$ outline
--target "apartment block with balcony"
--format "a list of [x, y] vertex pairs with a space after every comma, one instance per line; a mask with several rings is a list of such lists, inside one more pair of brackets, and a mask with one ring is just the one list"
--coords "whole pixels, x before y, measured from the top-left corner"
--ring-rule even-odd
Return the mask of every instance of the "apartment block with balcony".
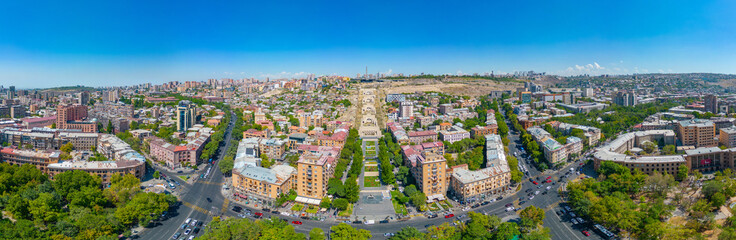
[[327, 184], [329, 179], [334, 176], [334, 173], [336, 164], [337, 152], [326, 152], [314, 153], [308, 152], [300, 156], [300, 157], [297, 163], [297, 175], [295, 181], [297, 181], [297, 195], [309, 199], [317, 199], [321, 200], [327, 193]]

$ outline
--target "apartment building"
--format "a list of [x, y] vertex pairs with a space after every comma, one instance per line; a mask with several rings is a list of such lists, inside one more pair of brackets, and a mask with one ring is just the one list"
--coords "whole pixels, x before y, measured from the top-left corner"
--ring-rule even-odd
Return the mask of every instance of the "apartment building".
[[6, 162], [12, 165], [16, 165], [31, 164], [35, 166], [42, 172], [48, 173], [48, 165], [50, 164], [59, 162], [61, 151], [41, 151], [25, 150], [9, 148], [2, 148], [0, 151], [0, 159], [2, 162]]
[[297, 163], [297, 175], [295, 181], [296, 181], [298, 197], [299, 196], [310, 199], [321, 200], [327, 193], [327, 184], [329, 179], [334, 176], [336, 161], [338, 155], [338, 151], [331, 151], [327, 152], [314, 153], [308, 152], [302, 155], [301, 155]]
[[64, 161], [62, 162], [49, 164], [47, 172], [52, 179], [56, 175], [67, 171], [76, 170], [80, 170], [99, 177], [102, 181], [103, 186], [109, 186], [114, 175], [123, 175], [130, 174], [140, 179], [142, 179], [145, 175], [145, 161], [127, 160], [120, 160], [116, 161]]
[[139, 153], [135, 151], [126, 143], [113, 135], [102, 134], [98, 142], [97, 150], [109, 159], [109, 161], [88, 161], [74, 160], [64, 161], [60, 160], [61, 152], [48, 150], [42, 151], [22, 150], [11, 148], [4, 148], [0, 149], [0, 161], [7, 162], [11, 164], [31, 164], [52, 178], [57, 174], [72, 170], [80, 170], [100, 177], [104, 186], [108, 186], [113, 175], [117, 175], [132, 174], [138, 178], [145, 176], [145, 165], [146, 159]]
[[260, 154], [266, 156], [270, 159], [280, 159], [285, 152], [287, 147], [286, 141], [280, 139], [275, 138], [271, 139], [261, 139], [259, 143], [259, 150]]
[[263, 200], [270, 202], [276, 199], [282, 194], [287, 194], [290, 190], [295, 189], [295, 181], [297, 170], [291, 166], [285, 165], [277, 165], [270, 169], [258, 166], [246, 165], [242, 165], [233, 169], [232, 180], [232, 186], [235, 191], [235, 195], [245, 199], [258, 200]]
[[466, 131], [461, 127], [457, 125], [453, 126], [449, 129], [440, 131], [439, 133], [441, 137], [442, 141], [446, 141], [452, 143], [466, 139], [470, 138], [470, 132]]
[[719, 143], [727, 147], [728, 148], [736, 147], [736, 127], [729, 127], [727, 128], [721, 128], [720, 130], [719, 139]]
[[535, 141], [539, 144], [543, 151], [546, 160], [551, 164], [556, 164], [559, 162], [567, 161], [570, 154], [579, 154], [582, 150], [582, 139], [571, 136], [567, 137], [567, 142], [563, 145], [553, 138], [552, 135], [543, 129], [538, 127], [532, 127], [527, 130], [532, 136]]
[[698, 119], [687, 120], [678, 122], [677, 128], [677, 132], [678, 138], [684, 146], [695, 146], [696, 148], [703, 147], [710, 147], [717, 146], [717, 142], [716, 138], [715, 133], [716, 128], [714, 123], [710, 120]]
[[452, 190], [458, 198], [464, 201], [471, 201], [479, 197], [502, 193], [510, 183], [510, 171], [500, 136], [495, 134], [485, 135], [486, 143], [486, 167], [475, 171], [471, 171], [466, 168], [453, 169], [451, 184]]
[[70, 105], [68, 104], [61, 104], [57, 106], [57, 111], [56, 124], [57, 129], [75, 129], [80, 130], [84, 132], [89, 132], [93, 133], [97, 132], [97, 122], [93, 120], [94, 121], [86, 121], [87, 117], [87, 106], [83, 105], [75, 104]]
[[472, 138], [481, 137], [491, 134], [497, 134], [498, 132], [497, 133], [498, 126], [494, 124], [495, 125], [482, 126], [478, 126], [471, 128], [471, 136]]
[[424, 142], [433, 142], [438, 140], [438, 137], [436, 132], [432, 131], [412, 131], [407, 133], [410, 142], [417, 144], [420, 144]]
[[417, 188], [425, 194], [428, 199], [436, 199], [444, 196], [448, 189], [448, 185], [446, 175], [447, 167], [446, 160], [443, 156], [429, 152], [422, 152], [416, 160], [416, 165], [411, 168], [412, 175], [415, 177], [417, 184]]
[[186, 165], [197, 165], [203, 161], [199, 157], [204, 147], [210, 140], [208, 134], [205, 134], [185, 145], [174, 145], [169, 143], [162, 139], [155, 137], [151, 137], [148, 139], [150, 148], [150, 155], [155, 158], [155, 160], [164, 162], [168, 168], [180, 167]]

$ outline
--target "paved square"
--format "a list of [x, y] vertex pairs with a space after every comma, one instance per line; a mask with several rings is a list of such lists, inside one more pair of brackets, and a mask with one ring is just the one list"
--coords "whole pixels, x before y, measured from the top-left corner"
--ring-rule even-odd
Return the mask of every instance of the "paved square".
[[380, 191], [373, 191], [369, 192], [360, 192], [360, 198], [354, 210], [354, 214], [361, 218], [365, 216], [367, 219], [380, 220], [384, 219], [389, 216], [396, 216], [392, 203], [389, 199], [384, 199]]

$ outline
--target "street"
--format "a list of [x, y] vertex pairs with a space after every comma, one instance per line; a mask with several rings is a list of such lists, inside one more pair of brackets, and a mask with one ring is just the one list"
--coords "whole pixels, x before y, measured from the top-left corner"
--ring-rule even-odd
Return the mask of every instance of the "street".
[[[226, 130], [223, 145], [219, 149], [217, 156], [212, 159], [217, 159], [216, 163], [212, 166], [210, 176], [205, 179], [198, 179], [191, 185], [182, 181], [180, 202], [182, 203], [177, 210], [169, 213], [169, 218], [161, 222], [153, 228], [148, 228], [144, 230], [139, 234], [142, 239], [169, 239], [175, 233], [184, 231], [180, 227], [188, 217], [200, 221], [204, 221], [205, 226], [211, 221], [213, 216], [218, 216], [227, 211], [228, 202], [221, 193], [222, 182], [223, 176], [219, 169], [217, 164], [222, 160], [228, 148], [230, 147], [232, 127], [236, 117], [234, 113], [231, 113], [231, 120]], [[173, 177], [174, 173], [167, 172], [166, 169], [156, 169], [166, 174]], [[202, 234], [204, 227], [199, 231]]]

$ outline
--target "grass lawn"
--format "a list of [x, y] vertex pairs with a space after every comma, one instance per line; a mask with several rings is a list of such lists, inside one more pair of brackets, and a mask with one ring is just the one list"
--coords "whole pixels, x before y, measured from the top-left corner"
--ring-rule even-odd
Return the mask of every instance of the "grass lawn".
[[366, 166], [365, 169], [366, 172], [378, 172], [378, 170], [377, 166]]
[[428, 205], [430, 210], [433, 211], [439, 211], [440, 209], [436, 202], [431, 203], [433, 204]]
[[339, 212], [339, 214], [337, 215], [344, 217], [350, 217], [352, 214], [353, 208], [353, 204], [349, 204], [347, 209], [343, 211]]
[[377, 162], [372, 160], [368, 161], [363, 162], [367, 165], [370, 164], [377, 165]]
[[296, 204], [292, 206], [291, 209], [293, 211], [301, 211], [304, 207], [304, 206], [300, 204]]
[[451, 204], [448, 203], [446, 199], [445, 201], [441, 201], [440, 204], [444, 209], [449, 209], [451, 208]]
[[379, 179], [375, 176], [367, 176], [365, 177], [364, 178], [364, 187], [379, 187], [381, 184]]
[[188, 181], [189, 176], [187, 175], [183, 175], [185, 176], [178, 176], [181, 178], [186, 181], [187, 179]]
[[376, 151], [374, 150], [366, 150], [366, 156], [376, 156]]
[[408, 211], [405, 205], [400, 203], [395, 199], [392, 199], [392, 201], [395, 211], [396, 214], [408, 215]]
[[318, 207], [314, 206], [309, 206], [305, 211], [305, 212], [315, 214], [313, 213], [317, 213], [318, 209], [319, 211]]

